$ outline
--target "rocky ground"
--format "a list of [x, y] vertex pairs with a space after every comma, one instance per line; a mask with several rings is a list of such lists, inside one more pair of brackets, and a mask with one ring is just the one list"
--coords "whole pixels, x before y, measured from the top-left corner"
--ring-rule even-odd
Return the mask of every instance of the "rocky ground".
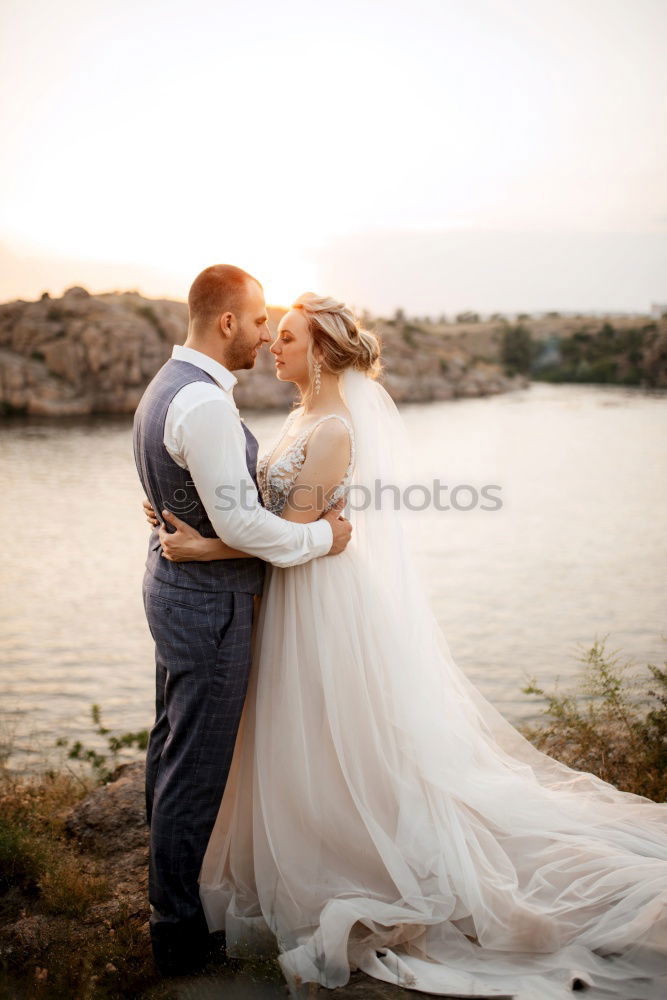
[[[17, 911], [6, 897], [0, 911], [0, 968], [13, 968], [15, 974], [0, 976], [0, 995], [8, 1000], [63, 997], [69, 1000], [209, 1000], [286, 1000], [288, 991], [275, 959], [226, 960], [220, 943], [218, 956], [201, 975], [167, 980], [158, 979], [152, 964], [148, 931], [147, 874], [148, 835], [145, 818], [142, 763], [130, 763], [119, 767], [108, 784], [96, 787], [62, 817], [68, 840], [75, 851], [77, 868], [91, 877], [103, 877], [112, 889], [98, 902], [92, 902], [79, 917], [41, 912], [38, 905], [27, 904]], [[355, 972], [347, 985], [336, 990], [334, 997], [347, 1000], [405, 1000], [405, 991]], [[332, 992], [310, 984], [302, 989], [303, 998], [332, 997]], [[27, 976], [16, 975], [22, 965]]]
[[[18, 301], [0, 304], [0, 413], [58, 416], [133, 412], [149, 380], [170, 355], [174, 344], [184, 342], [187, 325], [187, 304], [178, 301], [145, 299], [136, 291], [91, 295], [82, 287], [72, 287], [60, 298], [50, 298], [47, 293], [35, 302]], [[382, 339], [385, 369], [383, 381], [396, 402], [425, 401], [492, 394], [527, 385], [526, 376], [507, 377], [497, 361], [499, 334], [493, 324], [481, 324], [474, 332], [476, 339], [472, 347], [465, 341], [465, 328], [448, 329], [446, 334], [430, 325], [405, 322], [380, 321], [375, 325]], [[260, 354], [254, 372], [242, 372], [234, 395], [240, 408], [286, 407], [293, 399], [293, 386], [278, 382], [266, 347]], [[274, 332], [283, 311], [270, 309], [270, 324]]]

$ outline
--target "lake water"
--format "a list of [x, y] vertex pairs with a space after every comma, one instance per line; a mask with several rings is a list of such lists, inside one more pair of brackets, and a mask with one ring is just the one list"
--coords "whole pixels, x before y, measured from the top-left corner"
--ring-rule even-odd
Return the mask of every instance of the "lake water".
[[[540, 702], [520, 692], [529, 674], [550, 688], [558, 675], [565, 686], [581, 669], [577, 657], [598, 638], [608, 635], [607, 646], [640, 665], [667, 660], [667, 394], [615, 387], [534, 384], [527, 389], [495, 397], [408, 406], [401, 408], [414, 444], [414, 465], [421, 482], [497, 486], [501, 509], [432, 511], [411, 518], [414, 542], [440, 622], [455, 660], [488, 698], [515, 724], [539, 714]], [[2, 738], [13, 743], [12, 767], [31, 768], [53, 751], [57, 735], [95, 745], [90, 723], [90, 705], [100, 703], [107, 726], [122, 731], [150, 726], [153, 700], [153, 648], [144, 617], [140, 592], [147, 537], [131, 444], [131, 419], [99, 418], [64, 422], [31, 420], [0, 423], [1, 512], [0, 699]], [[265, 449], [283, 419], [281, 413], [242, 413]], [[468, 505], [469, 492], [461, 492], [459, 507]]]

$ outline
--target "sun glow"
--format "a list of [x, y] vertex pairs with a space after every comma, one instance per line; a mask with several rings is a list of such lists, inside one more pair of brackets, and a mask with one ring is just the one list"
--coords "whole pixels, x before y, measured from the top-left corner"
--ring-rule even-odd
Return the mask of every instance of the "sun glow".
[[[258, 275], [272, 301], [287, 302], [306, 288], [347, 296], [364, 281], [358, 267], [369, 268], [370, 307], [438, 303], [445, 309], [456, 299], [458, 253], [434, 269], [427, 296], [414, 284], [396, 288], [395, 272], [377, 281], [359, 248], [390, 234], [398, 255], [430, 272], [432, 234], [475, 231], [667, 233], [662, 177], [667, 150], [663, 125], [667, 79], [658, 41], [666, 12], [639, 2], [628, 19], [621, 4], [594, 0], [585, 6], [511, 0], [440, 3], [420, 0], [417, 12], [401, 3], [345, 0], [329, 9], [299, 1], [215, 4], [196, 0], [187, 8], [168, 0], [157, 9], [146, 0], [101, 9], [76, 0], [64, 12], [43, 0], [10, 2], [0, 12], [1, 46], [7, 80], [3, 112], [4, 159], [0, 171], [0, 244], [15, 243], [21, 256], [72, 262], [51, 270], [14, 266], [0, 287], [2, 295], [38, 293], [42, 274], [72, 274], [66, 281], [104, 285], [127, 269], [142, 290], [183, 297], [195, 273], [212, 262], [231, 261]], [[477, 273], [478, 302], [502, 295], [503, 277]], [[410, 261], [401, 235], [427, 234]], [[535, 260], [525, 285], [544, 283]]]

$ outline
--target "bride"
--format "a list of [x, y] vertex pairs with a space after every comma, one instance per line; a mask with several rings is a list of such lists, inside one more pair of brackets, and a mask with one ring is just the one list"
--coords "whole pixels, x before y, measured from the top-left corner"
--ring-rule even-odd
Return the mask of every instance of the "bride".
[[[298, 385], [302, 404], [290, 413], [272, 450], [260, 460], [257, 477], [265, 506], [291, 521], [311, 521], [346, 498], [354, 533], [343, 554], [287, 568], [270, 567], [256, 626], [253, 668], [231, 772], [201, 870], [200, 891], [210, 930], [225, 929], [228, 950], [278, 946], [281, 967], [293, 993], [304, 981], [334, 988], [347, 983], [352, 968], [409, 989], [439, 994], [548, 1000], [588, 987], [590, 996], [659, 1000], [667, 989], [667, 806], [619, 790], [589, 773], [578, 772], [538, 751], [499, 714], [457, 667], [433, 614], [408, 546], [394, 487], [410, 483], [409, 446], [401, 416], [378, 381], [379, 349], [375, 336], [359, 327], [349, 309], [332, 299], [306, 294], [283, 316], [272, 349], [278, 378]], [[220, 539], [205, 539], [174, 517], [175, 534], [160, 533], [167, 559], [224, 559], [229, 553]]]

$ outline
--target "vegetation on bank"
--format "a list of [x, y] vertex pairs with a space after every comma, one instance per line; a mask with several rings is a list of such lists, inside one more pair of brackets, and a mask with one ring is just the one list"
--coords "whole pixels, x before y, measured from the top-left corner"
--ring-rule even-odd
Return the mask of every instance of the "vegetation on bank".
[[[73, 770], [68, 764], [28, 777], [17, 775], [0, 763], [0, 996], [21, 1000], [68, 998], [76, 1000], [141, 996], [145, 983], [156, 979], [146, 950], [145, 915], [132, 914], [105, 862], [82, 852], [66, 833], [66, 820], [72, 808], [109, 777], [105, 755], [82, 752], [80, 743], [73, 745], [67, 759], [85, 761], [86, 769]], [[96, 705], [92, 713], [98, 732], [103, 729]]]
[[[79, 774], [68, 766], [25, 779], [0, 766], [0, 995], [18, 999], [81, 1000], [169, 1000], [176, 997], [174, 983], [159, 980], [153, 967], [147, 928], [148, 911], [144, 884], [138, 884], [147, 860], [143, 849], [119, 860], [84, 848], [67, 836], [67, 817], [83, 798], [114, 776], [110, 768], [122, 747], [145, 747], [145, 732], [113, 736], [103, 725], [97, 705], [91, 713], [96, 734], [105, 736], [110, 754], [87, 750], [81, 742], [69, 746], [67, 757], [88, 769]], [[667, 800], [667, 664], [637, 670], [596, 641], [580, 658], [584, 668], [577, 689], [571, 692], [545, 691], [533, 678], [522, 690], [545, 701], [542, 721], [521, 730], [540, 749], [576, 769], [591, 772], [621, 788], [662, 802]], [[241, 973], [245, 982], [280, 981], [280, 971], [272, 958], [224, 961], [221, 951], [212, 965], [212, 974], [232, 977]]]
[[581, 325], [569, 335], [553, 335], [545, 340], [536, 340], [528, 326], [523, 323], [505, 325], [501, 342], [501, 359], [508, 374], [521, 373], [528, 374], [535, 380], [554, 382], [605, 383], [651, 388], [665, 386], [667, 371], [667, 333], [664, 323], [644, 322], [635, 325], [615, 326], [608, 320], [598, 326], [589, 322]]
[[[28, 777], [15, 774], [5, 764], [11, 748], [3, 747], [4, 759], [0, 759], [0, 997], [23, 1000], [175, 1000], [182, 995], [177, 981], [160, 979], [153, 964], [148, 928], [149, 909], [146, 884], [147, 848], [128, 845], [128, 830], [121, 827], [118, 843], [84, 845], [68, 820], [83, 800], [123, 773], [115, 768], [123, 749], [146, 750], [147, 732], [114, 734], [103, 724], [99, 707], [93, 704], [91, 714], [95, 735], [103, 737], [109, 752], [62, 740], [56, 744], [66, 750], [63, 766]], [[277, 963], [261, 955], [226, 960], [219, 935], [215, 935], [209, 974], [227, 980], [242, 976], [252, 997], [254, 983], [283, 982]], [[113, 799], [107, 813], [114, 813]]]
[[659, 802], [667, 802], [667, 662], [661, 668], [651, 664], [643, 671], [637, 671], [630, 662], [622, 663], [618, 651], [606, 652], [606, 637], [579, 656], [583, 669], [577, 691], [561, 693], [558, 689], [546, 693], [533, 678], [523, 689], [524, 693], [535, 695], [546, 700], [542, 722], [537, 725], [522, 727], [522, 732], [539, 749], [575, 769], [592, 773], [622, 790], [641, 795]]
[[[462, 312], [451, 318], [409, 317], [399, 308], [391, 318], [374, 321], [368, 316], [367, 322], [374, 323], [382, 336], [389, 332], [400, 339], [418, 356], [424, 353], [428, 344], [436, 344], [466, 353], [466, 364], [473, 365], [479, 362], [500, 365], [507, 377], [526, 376], [538, 381], [612, 384], [656, 388], [667, 388], [667, 313], [657, 321], [647, 317], [607, 317], [603, 319], [585, 315], [570, 316], [552, 312], [541, 315], [519, 314], [512, 318], [496, 313], [484, 320], [474, 311]], [[449, 373], [451, 364], [441, 357], [442, 372]]]
[[63, 748], [68, 748], [67, 757], [71, 760], [83, 761], [89, 765], [93, 777], [97, 783], [107, 783], [118, 765], [120, 751], [125, 748], [136, 748], [142, 751], [147, 749], [149, 732], [145, 729], [135, 732], [128, 732], [121, 734], [113, 734], [110, 729], [103, 724], [99, 705], [93, 704], [91, 708], [91, 716], [95, 733], [104, 738], [108, 749], [108, 753], [101, 753], [93, 747], [87, 747], [79, 740], [71, 742], [63, 738], [56, 739], [56, 746]]
[[[139, 877], [147, 866], [146, 851], [118, 860], [84, 850], [67, 835], [66, 816], [103, 780], [93, 765], [93, 774], [86, 779], [69, 771], [58, 773], [50, 771], [26, 781], [0, 768], [0, 997], [23, 1000], [177, 1000], [184, 995], [177, 980], [162, 980], [153, 964], [148, 928], [149, 911], [145, 882]], [[246, 959], [225, 959], [219, 935], [213, 937], [219, 939], [207, 972], [228, 981], [242, 974], [251, 998], [254, 983], [283, 982], [278, 965], [268, 958], [250, 956]]]
[[[140, 924], [130, 916], [123, 904], [114, 905], [115, 890], [102, 866], [84, 856], [66, 839], [64, 821], [68, 811], [95, 785], [92, 779], [87, 782], [68, 773], [48, 772], [32, 781], [18, 780], [4, 769], [0, 777], [0, 995], [15, 998], [72, 998], [138, 996], [134, 988], [143, 977], [140, 971], [146, 965], [145, 944]], [[107, 914], [94, 921], [89, 916], [96, 907]], [[116, 987], [122, 981], [122, 993]]]

